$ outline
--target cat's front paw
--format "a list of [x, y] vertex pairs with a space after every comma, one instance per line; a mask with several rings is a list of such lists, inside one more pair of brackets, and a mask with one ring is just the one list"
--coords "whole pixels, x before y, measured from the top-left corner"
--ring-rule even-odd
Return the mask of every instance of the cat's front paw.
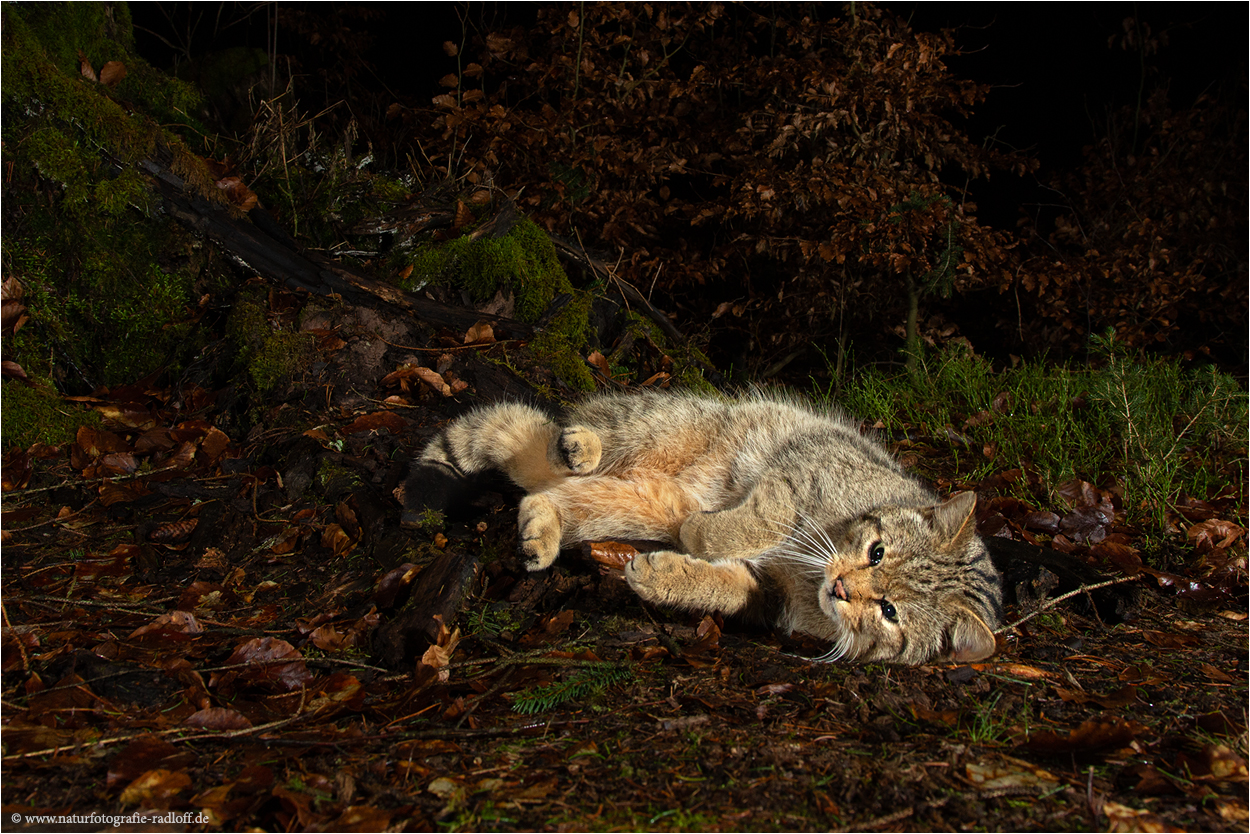
[[599, 465], [602, 455], [602, 444], [598, 435], [590, 429], [580, 426], [572, 426], [564, 429], [557, 440], [556, 446], [561, 462], [576, 474], [587, 474], [594, 471]]
[[519, 547], [525, 559], [526, 568], [531, 571], [541, 570], [550, 566], [556, 559], [560, 549], [562, 533], [561, 522], [558, 511], [554, 504], [546, 495], [529, 495], [521, 501], [518, 518]]
[[671, 586], [673, 579], [680, 576], [687, 559], [684, 555], [666, 551], [640, 553], [626, 564], [624, 570], [626, 579], [631, 588], [642, 598], [652, 602], [663, 604], [670, 602], [673, 595]]

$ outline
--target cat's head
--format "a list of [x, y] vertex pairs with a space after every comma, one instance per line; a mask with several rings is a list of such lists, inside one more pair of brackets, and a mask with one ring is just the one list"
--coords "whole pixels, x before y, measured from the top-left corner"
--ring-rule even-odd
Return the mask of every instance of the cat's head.
[[975, 529], [975, 493], [963, 492], [933, 508], [883, 507], [825, 532], [821, 538], [836, 547], [824, 548], [823, 579], [819, 592], [819, 606], [832, 622], [835, 647], [831, 655], [865, 662], [880, 661], [917, 665], [943, 656], [965, 663], [992, 656], [996, 647], [993, 631], [1001, 616], [1001, 579]]

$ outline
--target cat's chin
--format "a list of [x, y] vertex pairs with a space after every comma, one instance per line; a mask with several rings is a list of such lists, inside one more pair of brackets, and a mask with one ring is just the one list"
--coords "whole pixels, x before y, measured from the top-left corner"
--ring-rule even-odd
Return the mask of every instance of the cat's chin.
[[[843, 613], [837, 609], [838, 603], [830, 592], [830, 586], [828, 582], [820, 590], [819, 607], [826, 618], [820, 636], [831, 644], [830, 649], [823, 659], [831, 661], [854, 661], [859, 659], [862, 652], [868, 649], [867, 641], [863, 639], [847, 621]], [[807, 630], [815, 630], [809, 625]]]

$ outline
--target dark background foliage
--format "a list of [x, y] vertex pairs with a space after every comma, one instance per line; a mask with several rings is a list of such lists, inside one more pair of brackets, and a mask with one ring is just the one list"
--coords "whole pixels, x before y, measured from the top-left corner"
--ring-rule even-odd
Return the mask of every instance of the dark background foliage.
[[290, 84], [303, 111], [383, 166], [409, 171], [425, 183], [447, 176], [503, 190], [552, 233], [580, 238], [706, 344], [719, 364], [756, 375], [811, 373], [851, 345], [861, 360], [890, 359], [908, 338], [934, 343], [964, 336], [990, 356], [1082, 353], [1089, 335], [1112, 327], [1130, 345], [1217, 360], [1244, 369], [1246, 336], [1246, 8], [1235, 4], [1106, 4], [1067, 7], [969, 4], [695, 4], [408, 4], [282, 5], [142, 4], [134, 9], [139, 50], [152, 62], [202, 81], [223, 53], [237, 70], [243, 46], [259, 61], [210, 100], [222, 125], [244, 126], [261, 91]]

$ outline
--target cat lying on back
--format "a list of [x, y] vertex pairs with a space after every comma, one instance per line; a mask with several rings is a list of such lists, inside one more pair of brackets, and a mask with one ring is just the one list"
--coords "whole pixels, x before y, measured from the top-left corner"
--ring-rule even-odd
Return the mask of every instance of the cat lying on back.
[[975, 493], [965, 492], [943, 501], [905, 473], [888, 453], [841, 418], [778, 396], [757, 394], [735, 401], [685, 394], [648, 392], [591, 397], [559, 424], [529, 405], [501, 404], [476, 410], [452, 422], [424, 451], [403, 489], [413, 495], [437, 479], [499, 469], [527, 492], [519, 507], [519, 544], [530, 571], [550, 567], [562, 547], [583, 541], [619, 538], [666, 541], [677, 549], [637, 555], [625, 568], [626, 581], [644, 599], [660, 605], [765, 618], [783, 629], [801, 631], [833, 643], [825, 658], [919, 664], [943, 655], [962, 662], [984, 659], [995, 651], [994, 629], [1001, 615], [1001, 581], [975, 528]]

